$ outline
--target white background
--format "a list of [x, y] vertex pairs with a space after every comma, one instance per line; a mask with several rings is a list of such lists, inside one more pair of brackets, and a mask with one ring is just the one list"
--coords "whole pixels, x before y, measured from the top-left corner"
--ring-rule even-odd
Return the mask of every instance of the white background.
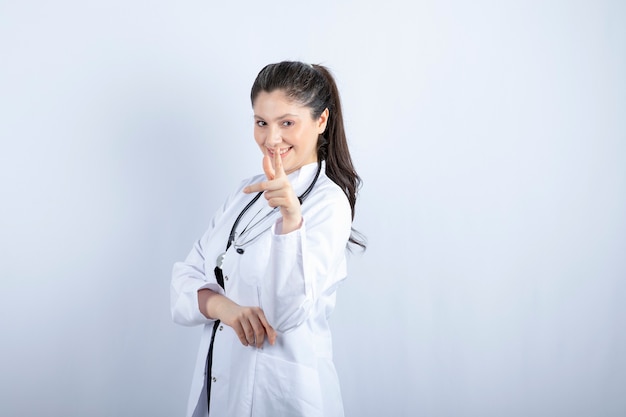
[[350, 278], [341, 289], [333, 320], [336, 364], [341, 378], [347, 416], [626, 416], [626, 117], [626, 4], [618, 1], [249, 1], [59, 1], [0, 1], [0, 349], [0, 416], [181, 416], [184, 412], [200, 329], [177, 327], [169, 317], [169, 282], [172, 263], [184, 258], [220, 203], [242, 178], [261, 172], [261, 157], [253, 141], [249, 89], [256, 74], [264, 64], [289, 58], [325, 64], [334, 72], [343, 97], [348, 135], [355, 164], [364, 181], [354, 225], [369, 237], [368, 251], [350, 257]]

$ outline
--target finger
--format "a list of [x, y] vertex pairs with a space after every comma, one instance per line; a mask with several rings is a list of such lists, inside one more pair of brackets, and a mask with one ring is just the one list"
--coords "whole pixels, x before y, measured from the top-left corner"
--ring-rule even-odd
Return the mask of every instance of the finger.
[[269, 185], [265, 187], [265, 191], [264, 196], [268, 201], [274, 199], [278, 199], [283, 200], [287, 198], [287, 196], [283, 189], [277, 188], [280, 184], [276, 184], [275, 180], [272, 184], [267, 184]]
[[274, 161], [275, 177], [273, 178], [280, 177], [281, 177], [285, 175], [285, 173], [282, 162], [282, 158], [280, 154], [280, 149], [279, 147], [275, 147], [274, 152]]
[[[278, 196], [289, 197], [285, 194], [288, 193], [285, 189], [289, 184], [288, 178], [284, 177], [281, 179], [279, 178], [272, 180], [263, 181], [244, 187], [243, 192], [245, 193], [260, 192], [264, 191], [268, 193], [273, 197]], [[265, 198], [271, 198], [267, 194]]]
[[254, 328], [255, 340], [256, 344], [255, 342], [257, 348], [261, 348], [263, 344], [265, 337], [265, 332], [266, 334], [264, 327], [261, 323], [260, 320], [256, 320], [253, 326]]
[[243, 346], [248, 346], [248, 344], [245, 333], [243, 328], [239, 323], [236, 328], [233, 328]]
[[255, 337], [254, 330], [246, 318], [245, 320], [245, 318], [241, 320], [241, 324], [244, 330], [245, 335], [245, 339], [247, 343], [246, 346], [249, 345], [253, 345], [255, 341]]
[[268, 340], [271, 345], [275, 344], [277, 334], [275, 330], [270, 326], [262, 310], [261, 310], [259, 315], [259, 319], [265, 330], [266, 335], [267, 333]]
[[268, 207], [269, 206], [273, 208], [279, 207], [283, 208], [288, 211], [289, 211], [289, 206], [288, 208], [289, 201], [284, 198], [281, 198], [276, 197], [272, 198], [267, 198], [268, 203]]
[[247, 186], [243, 189], [243, 192], [247, 194], [255, 192], [259, 192], [264, 191], [269, 188], [268, 187], [268, 182], [264, 181], [257, 183]]
[[246, 317], [252, 332], [252, 340], [248, 334], [247, 339], [250, 345], [254, 345], [259, 349], [262, 345], [264, 340], [265, 332], [264, 328], [258, 316], [261, 308], [250, 308], [249, 313]]
[[276, 174], [274, 169], [272, 165], [270, 157], [266, 154], [265, 153], [263, 160], [263, 169], [268, 180], [272, 180], [275, 178]]

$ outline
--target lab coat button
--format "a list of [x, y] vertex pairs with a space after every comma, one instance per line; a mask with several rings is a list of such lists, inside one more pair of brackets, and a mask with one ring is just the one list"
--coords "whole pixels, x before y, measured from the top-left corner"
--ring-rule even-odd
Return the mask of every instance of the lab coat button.
[[212, 381], [215, 382], [216, 382], [216, 377], [212, 377]]
[[220, 325], [219, 328], [220, 331], [224, 330], [223, 329], [223, 325]]
[[230, 279], [228, 278], [230, 277], [226, 276], [223, 278], [227, 281]]

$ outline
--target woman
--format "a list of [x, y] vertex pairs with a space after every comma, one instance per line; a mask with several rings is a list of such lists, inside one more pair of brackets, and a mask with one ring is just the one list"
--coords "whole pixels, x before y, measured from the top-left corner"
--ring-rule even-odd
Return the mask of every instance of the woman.
[[328, 318], [334, 307], [337, 286], [346, 276], [346, 249], [348, 242], [364, 247], [350, 232], [360, 179], [353, 167], [346, 140], [338, 91], [333, 78], [325, 67], [294, 62], [283, 62], [266, 66], [260, 71], [252, 87], [251, 98], [254, 115], [254, 138], [263, 154], [263, 174], [244, 181], [214, 216], [206, 233], [196, 243], [185, 261], [174, 264], [171, 291], [172, 320], [183, 325], [204, 325], [187, 411], [187, 416], [343, 416], [343, 409], [338, 379], [333, 365], [331, 339]]

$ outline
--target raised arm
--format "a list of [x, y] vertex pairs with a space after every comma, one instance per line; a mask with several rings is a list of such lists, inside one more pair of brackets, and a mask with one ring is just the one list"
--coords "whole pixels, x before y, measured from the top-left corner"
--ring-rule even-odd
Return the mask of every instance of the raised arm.
[[308, 200], [301, 227], [293, 232], [281, 235], [276, 232], [280, 227], [280, 222], [274, 227], [269, 263], [260, 288], [261, 305], [269, 322], [276, 330], [284, 332], [300, 325], [310, 316], [312, 309], [321, 297], [333, 296], [337, 286], [346, 276], [346, 263], [345, 254], [351, 228], [351, 214], [348, 201], [340, 190], [332, 193], [322, 193]]

